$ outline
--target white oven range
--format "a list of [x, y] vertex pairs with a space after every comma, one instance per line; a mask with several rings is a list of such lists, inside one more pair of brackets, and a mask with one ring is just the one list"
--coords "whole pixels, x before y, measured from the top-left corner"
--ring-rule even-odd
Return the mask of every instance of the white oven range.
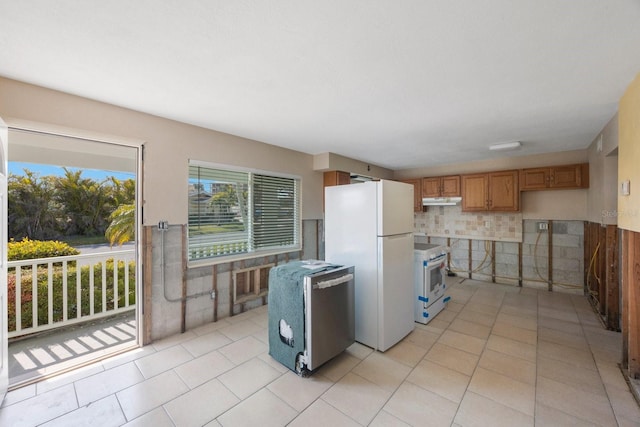
[[446, 275], [445, 267], [448, 248], [442, 245], [423, 243], [414, 243], [415, 296], [414, 303], [414, 320], [419, 323], [426, 324], [436, 316], [446, 305], [451, 298], [445, 295], [446, 291], [446, 285], [445, 281]]

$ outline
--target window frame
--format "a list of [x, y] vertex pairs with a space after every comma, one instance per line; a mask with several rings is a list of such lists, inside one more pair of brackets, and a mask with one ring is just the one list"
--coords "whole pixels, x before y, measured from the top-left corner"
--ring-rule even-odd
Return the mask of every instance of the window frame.
[[[204, 161], [189, 159], [187, 167], [187, 230], [186, 235], [187, 267], [194, 267], [219, 264], [292, 252], [300, 251], [302, 248], [302, 221], [301, 217], [302, 199], [302, 177], [298, 175], [269, 171], [261, 169], [243, 167]], [[295, 181], [294, 220], [294, 244], [287, 246], [283, 246], [275, 248], [253, 250], [241, 253], [193, 259], [190, 259], [189, 224], [189, 209], [188, 190], [191, 180], [190, 167], [197, 167], [248, 174], [249, 195], [248, 210], [249, 225], [247, 233], [249, 233], [248, 240], [252, 239], [253, 226], [252, 226], [254, 215], [250, 210], [253, 204], [252, 200], [253, 192], [252, 186], [254, 185], [253, 175], [262, 175], [272, 177], [291, 179]]]

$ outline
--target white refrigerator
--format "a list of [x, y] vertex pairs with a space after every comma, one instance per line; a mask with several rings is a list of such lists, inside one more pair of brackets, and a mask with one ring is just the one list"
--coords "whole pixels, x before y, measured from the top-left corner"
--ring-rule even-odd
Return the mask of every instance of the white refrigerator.
[[414, 297], [413, 246], [413, 185], [394, 181], [382, 180], [355, 184], [325, 187], [325, 257], [327, 262], [355, 266], [355, 340], [377, 350], [386, 351], [414, 329], [413, 302]]

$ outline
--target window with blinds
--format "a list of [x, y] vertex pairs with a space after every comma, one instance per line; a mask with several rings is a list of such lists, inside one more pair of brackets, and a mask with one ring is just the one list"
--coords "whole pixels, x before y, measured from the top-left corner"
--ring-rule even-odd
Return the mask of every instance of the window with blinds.
[[238, 256], [249, 253], [285, 250], [297, 247], [300, 243], [299, 216], [299, 179], [251, 172], [230, 170], [190, 164], [189, 169], [189, 215], [188, 224], [189, 260], [197, 260], [218, 257]]

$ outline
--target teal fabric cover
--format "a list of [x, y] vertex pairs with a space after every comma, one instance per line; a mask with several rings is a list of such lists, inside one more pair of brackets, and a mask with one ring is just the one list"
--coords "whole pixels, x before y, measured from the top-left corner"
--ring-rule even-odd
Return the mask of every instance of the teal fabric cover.
[[326, 266], [315, 269], [304, 268], [304, 261], [295, 261], [271, 268], [269, 275], [268, 314], [269, 354], [275, 359], [291, 370], [296, 371], [296, 358], [298, 354], [303, 354], [305, 349], [304, 312], [304, 276], [326, 270]]

